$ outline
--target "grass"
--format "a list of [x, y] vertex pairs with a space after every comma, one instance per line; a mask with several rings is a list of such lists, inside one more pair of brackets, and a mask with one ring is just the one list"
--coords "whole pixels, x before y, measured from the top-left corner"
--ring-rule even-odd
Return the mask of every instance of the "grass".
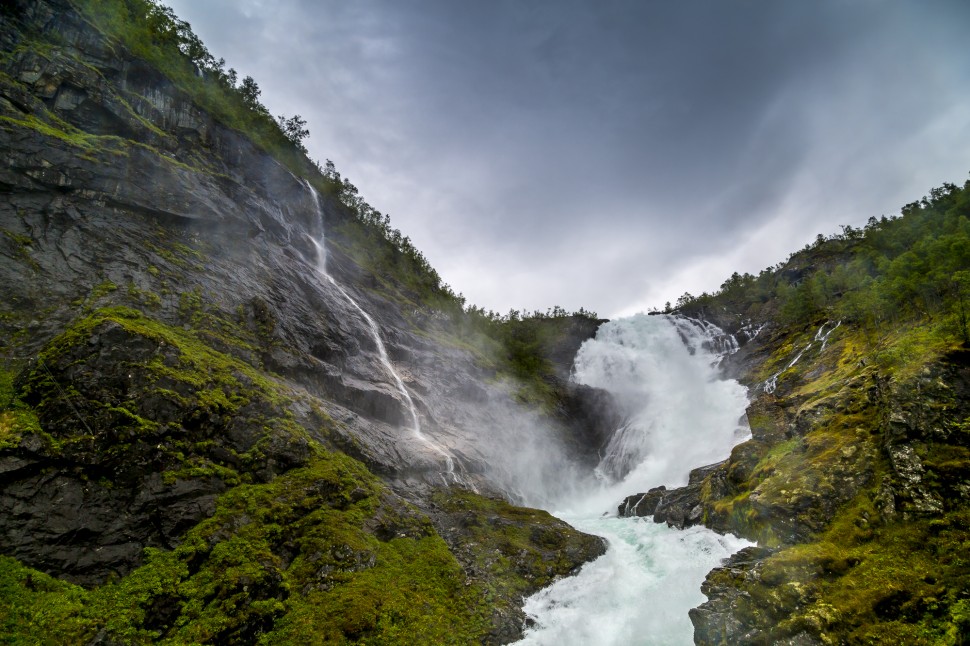
[[14, 386], [15, 373], [5, 369], [0, 371], [0, 451], [15, 448], [20, 442], [23, 435], [40, 431], [39, 421], [34, 411], [21, 402]]

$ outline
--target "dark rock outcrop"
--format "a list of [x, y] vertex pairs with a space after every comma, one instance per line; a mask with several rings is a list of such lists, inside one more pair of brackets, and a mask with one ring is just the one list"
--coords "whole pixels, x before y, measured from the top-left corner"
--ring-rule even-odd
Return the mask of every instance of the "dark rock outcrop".
[[505, 588], [507, 593], [500, 595], [493, 610], [490, 638], [494, 643], [506, 643], [520, 638], [526, 616], [517, 603], [509, 601], [520, 595], [530, 594], [559, 578], [575, 573], [581, 565], [604, 554], [607, 547], [603, 539], [579, 533], [544, 511], [518, 509], [497, 498], [469, 497], [461, 492], [439, 490], [432, 498], [432, 505], [428, 510], [433, 523], [473, 579], [486, 582], [490, 588]]
[[562, 385], [561, 403], [557, 414], [562, 421], [571, 431], [568, 436], [575, 448], [576, 453], [581, 456], [592, 466], [598, 464], [603, 451], [618, 428], [624, 424], [624, 418], [617, 403], [608, 391], [572, 382]]
[[[758, 547], [748, 547], [737, 552], [716, 570], [716, 575], [709, 576], [700, 589], [710, 600], [698, 607], [690, 610], [690, 617], [695, 627], [694, 642], [699, 645], [707, 646], [726, 644], [752, 646], [758, 644], [775, 643], [763, 632], [743, 620], [747, 612], [757, 612], [749, 600], [738, 593], [741, 582], [758, 584], [761, 580], [762, 561], [774, 551]], [[821, 642], [785, 641], [780, 643], [793, 644], [815, 644]]]
[[724, 462], [691, 470], [687, 486], [669, 490], [663, 486], [652, 488], [648, 492], [626, 497], [617, 510], [620, 516], [632, 517], [652, 516], [655, 523], [666, 522], [668, 526], [681, 529], [702, 523], [705, 511], [702, 502], [702, 490], [705, 480], [723, 468]]

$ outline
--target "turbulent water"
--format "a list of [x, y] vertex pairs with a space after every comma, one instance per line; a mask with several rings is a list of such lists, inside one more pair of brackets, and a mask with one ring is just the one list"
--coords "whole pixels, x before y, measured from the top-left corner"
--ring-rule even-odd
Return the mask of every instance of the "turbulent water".
[[589, 481], [584, 492], [559, 501], [550, 511], [581, 530], [605, 537], [610, 544], [606, 555], [584, 567], [578, 576], [565, 579], [529, 598], [524, 609], [535, 623], [520, 644], [579, 645], [692, 644], [693, 629], [687, 611], [705, 600], [699, 589], [708, 570], [748, 543], [733, 536], [722, 536], [699, 526], [680, 532], [641, 518], [617, 518], [616, 507], [624, 497], [662, 484], [669, 486], [686, 485], [689, 470], [724, 459], [735, 444], [749, 436], [744, 414], [747, 401], [745, 389], [735, 381], [720, 379], [717, 368], [722, 353], [737, 348], [713, 327], [670, 317], [639, 315], [606, 323], [594, 339], [587, 341], [576, 356], [574, 377], [578, 382], [610, 390], [624, 410], [627, 420], [607, 447], [598, 470], [599, 479]]

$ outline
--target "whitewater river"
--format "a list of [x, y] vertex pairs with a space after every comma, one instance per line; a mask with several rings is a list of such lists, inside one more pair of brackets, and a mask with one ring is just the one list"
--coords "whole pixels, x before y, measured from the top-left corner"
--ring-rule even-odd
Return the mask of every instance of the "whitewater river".
[[669, 487], [685, 485], [689, 470], [725, 459], [734, 445], [750, 436], [744, 416], [747, 399], [745, 388], [733, 380], [721, 380], [717, 367], [721, 354], [737, 348], [731, 339], [720, 338], [712, 328], [670, 317], [641, 315], [609, 322], [577, 353], [575, 381], [609, 390], [626, 413], [627, 423], [615, 434], [600, 463], [597, 476], [562, 500], [543, 503], [544, 508], [583, 531], [605, 537], [610, 544], [606, 555], [585, 566], [578, 575], [560, 581], [526, 600], [525, 610], [535, 623], [520, 643], [552, 645], [629, 645], [693, 644], [693, 629], [687, 611], [705, 601], [699, 589], [705, 575], [725, 558], [750, 543], [733, 536], [722, 536], [699, 526], [680, 531], [642, 518], [618, 518], [615, 510], [624, 497], [663, 484]]

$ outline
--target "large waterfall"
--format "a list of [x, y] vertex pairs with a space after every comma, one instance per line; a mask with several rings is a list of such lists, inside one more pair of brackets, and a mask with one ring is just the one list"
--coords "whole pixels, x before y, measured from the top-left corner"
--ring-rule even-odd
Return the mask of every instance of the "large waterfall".
[[575, 360], [575, 380], [610, 391], [624, 410], [626, 422], [615, 434], [602, 457], [597, 480], [590, 480], [587, 490], [549, 510], [581, 530], [605, 537], [610, 544], [606, 555], [584, 567], [578, 575], [561, 581], [529, 598], [524, 608], [534, 622], [521, 644], [574, 645], [691, 644], [693, 632], [687, 611], [705, 600], [699, 589], [706, 573], [725, 558], [748, 543], [733, 536], [722, 536], [699, 526], [681, 532], [642, 518], [618, 518], [615, 510], [622, 498], [658, 485], [685, 485], [690, 470], [726, 458], [733, 446], [749, 434], [744, 416], [747, 401], [745, 389], [735, 381], [722, 379], [718, 373], [719, 353], [734, 348], [709, 326], [671, 317], [641, 315], [605, 323], [595, 338], [584, 343]]
[[[615, 510], [624, 497], [659, 485], [676, 486], [686, 484], [689, 470], [725, 459], [734, 445], [747, 437], [745, 389], [735, 381], [722, 379], [717, 366], [725, 353], [738, 349], [735, 341], [710, 324], [675, 317], [639, 315], [606, 323], [576, 354], [573, 377], [576, 382], [609, 391], [621, 409], [624, 422], [613, 434], [594, 473], [584, 472], [570, 462], [549, 432], [523, 409], [507, 404], [496, 409], [494, 419], [510, 422], [482, 430], [491, 439], [481, 447], [488, 466], [486, 476], [512, 498], [546, 509], [583, 531], [605, 537], [610, 545], [605, 555], [584, 567], [578, 575], [557, 582], [528, 599], [524, 608], [533, 621], [521, 644], [582, 645], [691, 644], [693, 632], [687, 611], [705, 600], [699, 588], [708, 570], [748, 543], [733, 536], [722, 536], [699, 526], [680, 532], [646, 518], [618, 518]], [[352, 308], [375, 345], [380, 365], [409, 411], [411, 435], [440, 460], [443, 484], [472, 485], [449, 450], [422, 432], [421, 415], [389, 355], [375, 320], [328, 271], [319, 197], [308, 183], [322, 227], [314, 240], [318, 275]]]

